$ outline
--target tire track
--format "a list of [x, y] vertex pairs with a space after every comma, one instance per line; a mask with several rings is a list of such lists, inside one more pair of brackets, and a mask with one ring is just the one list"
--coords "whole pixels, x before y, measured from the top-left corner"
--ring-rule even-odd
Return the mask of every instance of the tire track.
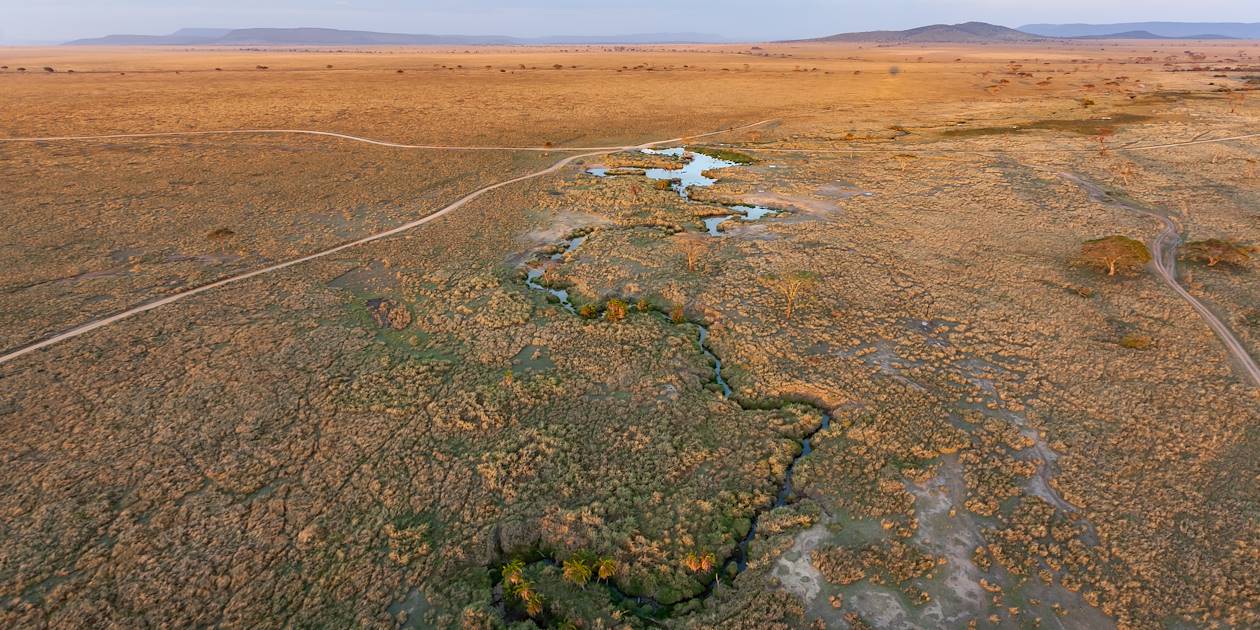
[[1162, 223], [1164, 230], [1151, 241], [1151, 269], [1164, 283], [1193, 308], [1225, 346], [1228, 351], [1256, 387], [1260, 387], [1260, 368], [1245, 346], [1221, 320], [1204, 304], [1190, 293], [1177, 280], [1176, 253], [1182, 239], [1179, 224], [1167, 214], [1130, 203], [1115, 198], [1098, 186], [1070, 173], [1058, 173], [1059, 177], [1076, 185], [1085, 191], [1093, 201], [1133, 212], [1156, 219]]
[[[555, 173], [577, 160], [614, 151], [641, 149], [682, 142], [687, 139], [703, 138], [747, 129], [771, 123], [773, 119], [696, 135], [649, 142], [643, 144], [604, 148], [563, 158], [548, 168], [483, 187], [428, 215], [397, 227], [307, 255], [248, 272], [224, 278], [217, 281], [145, 303], [112, 315], [91, 321], [45, 339], [8, 351], [0, 357], [0, 365], [20, 357], [82, 335], [97, 329], [190, 297], [258, 276], [278, 271], [402, 233], [436, 220], [459, 209], [474, 200], [492, 191], [521, 182]], [[403, 148], [420, 148], [414, 145], [385, 145]], [[326, 132], [307, 132], [318, 135], [339, 135]], [[355, 139], [359, 141], [382, 144], [376, 141]]]

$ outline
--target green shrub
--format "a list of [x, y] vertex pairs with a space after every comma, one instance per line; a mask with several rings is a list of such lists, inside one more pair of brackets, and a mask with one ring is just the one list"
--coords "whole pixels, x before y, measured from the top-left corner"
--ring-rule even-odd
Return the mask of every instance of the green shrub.
[[1127, 334], [1119, 340], [1119, 345], [1128, 349], [1144, 350], [1150, 347], [1152, 343], [1152, 339], [1148, 336], [1133, 334]]
[[714, 158], [731, 162], [741, 165], [747, 165], [755, 163], [756, 159], [749, 155], [731, 149], [710, 147], [688, 147], [687, 150]]
[[613, 322], [617, 322], [623, 320], [627, 314], [629, 305], [623, 300], [617, 298], [613, 298], [608, 301], [606, 305], [605, 315], [606, 319]]

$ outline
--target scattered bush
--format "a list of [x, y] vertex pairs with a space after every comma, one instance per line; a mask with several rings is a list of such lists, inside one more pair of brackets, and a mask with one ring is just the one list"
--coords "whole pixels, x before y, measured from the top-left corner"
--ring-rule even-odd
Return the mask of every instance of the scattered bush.
[[1260, 328], [1260, 308], [1251, 309], [1240, 316], [1242, 323], [1249, 328]]
[[608, 300], [606, 307], [605, 317], [608, 321], [617, 322], [624, 320], [627, 314], [629, 305], [623, 300], [616, 298]]
[[578, 310], [578, 314], [583, 318], [592, 319], [598, 316], [599, 310], [595, 304], [591, 303], [588, 303], [581, 306]]
[[1133, 334], [1128, 334], [1121, 338], [1119, 342], [1120, 346], [1128, 349], [1143, 350], [1148, 349], [1152, 343], [1152, 339], [1148, 336]]
[[399, 331], [404, 330], [410, 325], [412, 318], [410, 311], [406, 306], [389, 299], [377, 298], [367, 301], [367, 308], [376, 324], [382, 328], [391, 328]]
[[677, 324], [681, 324], [686, 321], [685, 310], [682, 304], [675, 304], [670, 311], [670, 318], [672, 323]]

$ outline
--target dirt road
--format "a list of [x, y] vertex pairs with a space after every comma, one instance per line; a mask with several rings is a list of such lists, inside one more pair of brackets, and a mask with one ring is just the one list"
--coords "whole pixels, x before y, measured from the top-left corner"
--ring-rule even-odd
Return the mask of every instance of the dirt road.
[[[397, 227], [298, 258], [223, 279], [143, 304], [104, 318], [97, 319], [37, 342], [7, 352], [0, 357], [0, 365], [25, 355], [162, 306], [231, 284], [284, 269], [368, 243], [390, 237], [436, 220], [460, 208], [488, 192], [517, 183], [557, 172], [578, 159], [599, 155], [612, 151], [641, 149], [682, 142], [689, 139], [709, 137], [764, 125], [773, 120], [764, 120], [755, 123], [697, 135], [650, 142], [638, 145], [604, 148], [567, 157], [545, 169], [483, 187], [428, 215]], [[340, 136], [358, 141], [381, 144], [376, 141]], [[301, 132], [319, 135], [340, 135], [318, 132]], [[403, 148], [418, 148], [413, 146], [386, 144]]]
[[622, 146], [587, 147], [536, 147], [417, 145], [388, 142], [333, 132], [293, 129], [242, 129], [238, 130], [215, 130], [201, 131], [65, 136], [0, 138], [0, 142], [13, 143], [29, 143], [75, 141], [102, 141], [124, 139], [137, 139], [200, 136], [233, 135], [299, 135], [320, 136], [363, 143], [392, 148], [428, 150], [459, 151], [512, 151], [535, 152], [602, 151], [613, 151], [629, 148]]
[[1059, 173], [1060, 177], [1075, 184], [1085, 190], [1092, 200], [1154, 218], [1163, 224], [1164, 230], [1151, 241], [1152, 260], [1150, 266], [1153, 272], [1170, 288], [1192, 307], [1223, 343], [1236, 362], [1255, 386], [1260, 387], [1260, 367], [1245, 347], [1225, 324], [1205, 305], [1186, 290], [1177, 280], [1176, 265], [1177, 250], [1182, 240], [1178, 223], [1172, 217], [1158, 211], [1128, 203], [1113, 197], [1096, 185], [1069, 173]]

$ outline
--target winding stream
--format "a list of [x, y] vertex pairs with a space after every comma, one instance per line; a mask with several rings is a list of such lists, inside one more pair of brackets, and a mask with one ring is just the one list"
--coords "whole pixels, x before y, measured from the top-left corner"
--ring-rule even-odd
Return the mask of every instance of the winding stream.
[[[818, 433], [830, 427], [832, 418], [829, 411], [816, 404], [809, 404], [822, 415], [820, 423], [800, 439], [800, 450], [784, 470], [783, 479], [770, 504], [751, 514], [749, 530], [738, 542], [732, 554], [724, 560], [713, 579], [700, 593], [670, 605], [664, 605], [649, 597], [633, 596], [624, 593], [610, 582], [607, 586], [615, 594], [657, 614], [668, 613], [673, 607], [710, 597], [726, 575], [731, 580], [748, 567], [748, 549], [757, 532], [759, 519], [773, 509], [787, 505], [794, 495], [793, 473], [800, 460], [812, 452], [812, 442]], [[681, 169], [646, 169], [644, 175], [653, 179], [673, 181], [672, 188], [685, 200], [689, 200], [689, 188], [710, 186], [717, 181], [703, 174], [709, 170], [734, 167], [739, 164], [696, 153], [688, 153], [679, 148], [660, 150], [644, 149], [645, 153], [675, 156], [691, 155], [690, 161]], [[550, 266], [561, 263], [589, 237], [586, 233], [565, 238], [558, 244], [560, 251], [547, 257], [545, 266], [527, 268], [525, 283], [528, 288], [546, 293], [562, 305], [571, 314], [577, 314], [566, 290], [546, 287], [538, 281]], [[700, 322], [688, 321], [677, 325], [694, 325], [698, 332], [697, 345], [713, 368], [713, 381], [720, 389], [723, 398], [731, 400], [734, 392], [722, 374], [723, 362], [711, 346], [709, 328]], [[707, 218], [703, 221], [710, 236], [721, 236], [718, 225], [737, 216], [746, 221], [755, 221], [778, 212], [761, 206], [728, 205], [736, 214]], [[609, 176], [607, 169], [588, 169], [587, 173], [600, 177]], [[734, 399], [742, 410], [749, 411], [765, 408], [747, 406]], [[669, 315], [661, 310], [652, 310], [654, 314], [669, 321]]]
[[[544, 275], [548, 266], [528, 268], [525, 281], [528, 287], [532, 289], [545, 292], [557, 299], [564, 309], [571, 313], [576, 314], [576, 310], [570, 300], [567, 290], [550, 288], [538, 283], [538, 279]], [[564, 249], [550, 256], [548, 260], [551, 264], [562, 262], [564, 258], [578, 247], [586, 240], [586, 235], [571, 238], [562, 243]]]

